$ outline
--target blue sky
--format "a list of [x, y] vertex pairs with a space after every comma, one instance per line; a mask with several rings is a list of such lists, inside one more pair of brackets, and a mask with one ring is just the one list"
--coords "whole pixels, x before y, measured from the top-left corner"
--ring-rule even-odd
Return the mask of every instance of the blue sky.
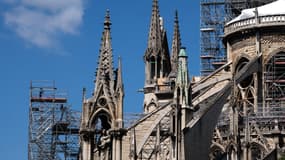
[[[82, 88], [87, 87], [87, 97], [91, 95], [94, 85], [93, 83], [103, 28], [104, 17], [106, 9], [110, 9], [112, 25], [112, 43], [115, 65], [116, 67], [118, 55], [122, 57], [123, 72], [125, 88], [125, 112], [138, 112], [142, 111], [143, 94], [136, 91], [144, 86], [144, 64], [142, 58], [146, 48], [151, 12], [152, 0], [110, 0], [106, 1], [92, 0], [51, 0], [47, 1], [39, 0], [0, 0], [0, 68], [1, 78], [0, 89], [1, 101], [0, 124], [1, 128], [0, 137], [0, 151], [1, 159], [10, 160], [27, 160], [29, 92], [29, 86], [30, 80], [55, 80], [57, 87], [68, 91], [69, 102], [76, 111], [81, 109]], [[178, 9], [182, 42], [186, 48], [189, 58], [190, 75], [199, 75], [200, 62], [199, 57], [199, 0], [169, 0], [165, 1], [159, 0], [160, 14], [163, 18], [170, 45], [172, 37], [175, 9]]]

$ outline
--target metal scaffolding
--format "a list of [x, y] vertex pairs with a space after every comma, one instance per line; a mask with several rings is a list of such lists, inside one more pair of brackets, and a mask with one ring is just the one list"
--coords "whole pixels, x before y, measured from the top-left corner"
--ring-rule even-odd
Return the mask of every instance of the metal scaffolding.
[[264, 5], [272, 2], [277, 0], [225, 0], [225, 7], [227, 16], [226, 16], [228, 21], [239, 15], [243, 9], [250, 8], [252, 8]]
[[78, 139], [80, 119], [80, 113], [75, 111], [71, 110], [67, 102], [67, 96], [66, 92], [62, 92], [57, 89], [54, 81], [31, 81], [30, 86], [30, 96], [29, 119], [29, 132], [28, 155], [28, 160], [74, 160], [78, 158], [79, 144]]
[[226, 63], [227, 59], [225, 48], [222, 41], [224, 34], [224, 24], [235, 17], [239, 15], [243, 9], [257, 7], [274, 1], [276, 0], [201, 0], [200, 7], [201, 5], [200, 14], [200, 47], [201, 71], [201, 76], [206, 76], [213, 72], [213, 71], [221, 66]]
[[222, 42], [223, 34], [224, 34], [223, 30], [225, 19], [225, 0], [201, 0], [200, 26], [200, 39], [201, 37], [200, 45], [201, 71], [201, 75], [204, 76], [208, 75], [212, 72], [217, 68], [224, 64], [225, 64], [226, 60], [225, 48]]

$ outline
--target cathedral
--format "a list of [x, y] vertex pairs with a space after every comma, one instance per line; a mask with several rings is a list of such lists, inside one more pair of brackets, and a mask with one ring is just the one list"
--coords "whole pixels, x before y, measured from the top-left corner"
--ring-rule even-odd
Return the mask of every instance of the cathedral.
[[175, 14], [174, 29], [171, 48], [168, 44], [167, 36], [159, 12], [158, 0], [153, 0], [151, 19], [146, 49], [143, 56], [145, 67], [145, 79], [143, 91], [144, 95], [143, 106], [144, 116], [128, 127], [124, 125], [123, 101], [124, 97], [124, 88], [120, 58], [118, 62], [118, 68], [114, 70], [111, 40], [111, 22], [109, 10], [106, 12], [98, 64], [96, 72], [95, 85], [92, 97], [83, 99], [80, 129], [80, 143], [79, 160], [86, 160], [205, 160], [209, 159], [216, 160], [242, 160], [277, 159], [277, 154], [280, 158], [285, 150], [285, 90], [285, 12], [279, 9], [274, 9], [274, 12], [268, 12], [267, 9], [285, 5], [284, 0], [280, 0], [263, 6], [251, 9], [242, 15], [225, 24], [225, 33], [223, 42], [227, 50], [227, 63], [209, 75], [204, 77], [190, 79], [188, 72], [187, 51], [181, 44], [178, 13]]

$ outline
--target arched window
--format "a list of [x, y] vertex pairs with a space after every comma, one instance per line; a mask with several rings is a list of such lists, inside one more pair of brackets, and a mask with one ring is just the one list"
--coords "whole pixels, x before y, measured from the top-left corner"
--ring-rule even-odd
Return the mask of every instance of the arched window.
[[157, 73], [157, 78], [160, 78], [160, 74], [162, 67], [161, 69], [162, 60], [161, 62], [161, 58], [159, 55], [157, 58], [157, 64], [156, 62], [157, 66], [157, 71], [156, 75]]
[[147, 113], [149, 113], [153, 111], [157, 108], [155, 103], [150, 103], [147, 107]]
[[105, 113], [107, 112], [101, 111], [103, 112], [99, 112], [96, 116], [93, 122], [92, 123], [92, 127], [94, 130], [94, 143], [96, 144], [100, 144], [100, 138], [104, 132], [108, 131], [111, 127], [111, 120], [109, 114]]
[[252, 142], [250, 147], [251, 151], [251, 158], [252, 160], [256, 160], [263, 159], [265, 154], [266, 152], [267, 154], [266, 150], [262, 144], [256, 142]]
[[155, 66], [156, 64], [155, 57], [152, 56], [150, 59], [150, 77], [152, 80], [155, 76]]
[[264, 77], [265, 87], [264, 92], [265, 90], [265, 95], [266, 101], [268, 106], [272, 106], [279, 105], [281, 101], [285, 101], [285, 56], [285, 52], [279, 52], [271, 57], [267, 62], [265, 65]]
[[[243, 68], [249, 61], [247, 58], [243, 57], [238, 61], [238, 63], [236, 65], [235, 69], [235, 73], [237, 73], [243, 69]], [[240, 82], [239, 86], [243, 88], [245, 88], [249, 86], [253, 83], [253, 75], [251, 75], [249, 76], [242, 81]]]
[[[254, 88], [254, 78], [253, 74], [252, 74], [248, 76], [243, 80], [239, 83], [236, 89], [236, 93], [235, 97], [237, 97], [237, 103], [236, 103], [239, 114], [239, 122], [243, 122], [243, 117], [247, 115], [249, 113], [254, 113], [255, 100], [254, 91], [253, 86]], [[234, 70], [236, 74], [240, 71], [247, 65], [249, 61], [250, 60], [245, 57], [241, 57], [235, 67], [235, 70]]]

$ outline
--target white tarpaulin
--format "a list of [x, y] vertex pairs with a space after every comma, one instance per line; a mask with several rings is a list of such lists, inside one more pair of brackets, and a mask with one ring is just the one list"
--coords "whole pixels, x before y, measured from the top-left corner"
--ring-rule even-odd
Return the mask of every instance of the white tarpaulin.
[[[285, 0], [277, 0], [277, 1], [267, 4], [263, 6], [257, 7], [258, 16], [276, 15], [278, 15], [285, 14]], [[242, 10], [242, 13], [240, 15], [229, 22], [228, 21], [227, 25], [240, 20], [251, 18], [255, 17], [255, 14], [256, 8], [252, 8], [248, 9]]]

